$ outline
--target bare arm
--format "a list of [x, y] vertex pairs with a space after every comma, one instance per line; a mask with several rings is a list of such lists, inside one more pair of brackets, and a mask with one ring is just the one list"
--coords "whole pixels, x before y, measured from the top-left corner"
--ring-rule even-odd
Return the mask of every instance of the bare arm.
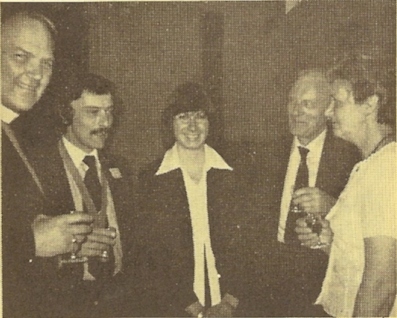
[[365, 266], [362, 281], [356, 298], [354, 312], [354, 317], [384, 316], [388, 316], [392, 308], [396, 294], [396, 239], [386, 236], [377, 236], [364, 239], [365, 249]]

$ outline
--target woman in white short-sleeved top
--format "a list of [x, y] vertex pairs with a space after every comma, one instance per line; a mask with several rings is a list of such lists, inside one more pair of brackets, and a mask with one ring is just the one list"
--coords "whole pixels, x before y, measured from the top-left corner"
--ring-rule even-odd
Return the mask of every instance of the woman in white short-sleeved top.
[[[396, 241], [397, 235], [396, 220], [397, 216], [396, 189], [395, 94], [395, 83], [387, 70], [382, 71], [382, 64], [377, 64], [371, 56], [361, 54], [342, 63], [333, 70], [333, 89], [331, 106], [329, 113], [335, 134], [355, 144], [361, 150], [363, 160], [353, 168], [349, 181], [337, 202], [326, 217], [320, 237], [310, 231], [303, 219], [298, 221], [297, 231], [303, 244], [310, 247], [319, 241], [333, 243], [322, 249], [330, 255], [327, 273], [323, 283], [322, 290], [316, 302], [321, 305], [329, 315], [341, 317], [396, 316]], [[387, 87], [391, 87], [391, 94], [387, 94]]]

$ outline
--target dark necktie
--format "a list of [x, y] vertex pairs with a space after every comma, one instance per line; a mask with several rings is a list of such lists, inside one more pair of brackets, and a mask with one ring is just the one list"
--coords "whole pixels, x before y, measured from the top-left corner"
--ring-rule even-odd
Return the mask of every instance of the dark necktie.
[[[101, 201], [102, 187], [99, 180], [98, 175], [96, 164], [96, 158], [93, 156], [86, 156], [83, 161], [88, 167], [84, 180], [87, 189], [92, 199], [97, 211], [101, 211]], [[114, 266], [114, 257], [112, 249], [109, 254], [109, 260], [103, 263], [99, 257], [89, 257], [88, 268], [90, 273], [97, 279], [103, 279], [107, 277], [111, 277]]]
[[96, 164], [96, 160], [94, 156], [85, 156], [84, 160], [83, 161], [88, 167], [84, 180], [85, 185], [92, 199], [97, 211], [100, 211], [101, 207], [101, 200], [102, 188], [99, 180], [98, 175]]
[[[294, 187], [294, 191], [304, 187], [308, 187], [309, 183], [309, 176], [307, 162], [307, 156], [309, 152], [309, 149], [300, 146], [298, 147], [301, 158], [296, 178]], [[291, 211], [293, 206], [291, 201], [290, 209], [288, 215], [286, 224], [284, 240], [286, 244], [300, 245], [300, 242], [295, 231], [296, 221], [305, 215], [302, 213], [295, 213]]]

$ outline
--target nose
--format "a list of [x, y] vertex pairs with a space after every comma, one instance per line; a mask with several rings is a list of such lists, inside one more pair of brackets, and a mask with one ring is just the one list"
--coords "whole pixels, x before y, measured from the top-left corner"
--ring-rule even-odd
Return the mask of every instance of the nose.
[[188, 124], [188, 129], [191, 131], [195, 131], [197, 128], [197, 121], [195, 116], [190, 116]]
[[106, 110], [101, 110], [99, 116], [99, 126], [102, 128], [109, 128], [112, 124], [113, 120], [113, 116], [112, 113]]
[[331, 101], [331, 102], [329, 106], [325, 112], [325, 116], [329, 119], [333, 119], [334, 117], [334, 101]]
[[44, 72], [42, 63], [39, 60], [33, 59], [27, 64], [26, 70], [28, 75], [32, 78], [36, 80], [41, 80], [43, 76], [43, 72]]

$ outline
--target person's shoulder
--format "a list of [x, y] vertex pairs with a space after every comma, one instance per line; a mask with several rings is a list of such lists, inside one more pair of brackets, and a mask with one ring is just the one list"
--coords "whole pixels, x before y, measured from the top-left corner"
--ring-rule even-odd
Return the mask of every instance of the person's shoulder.
[[[374, 168], [379, 168], [379, 170], [388, 171], [391, 173], [393, 171], [395, 172], [397, 164], [396, 158], [397, 144], [396, 142], [391, 142], [383, 147], [377, 152], [369, 157], [367, 160], [370, 164], [368, 165]], [[393, 178], [395, 178], [395, 174], [394, 173]]]

